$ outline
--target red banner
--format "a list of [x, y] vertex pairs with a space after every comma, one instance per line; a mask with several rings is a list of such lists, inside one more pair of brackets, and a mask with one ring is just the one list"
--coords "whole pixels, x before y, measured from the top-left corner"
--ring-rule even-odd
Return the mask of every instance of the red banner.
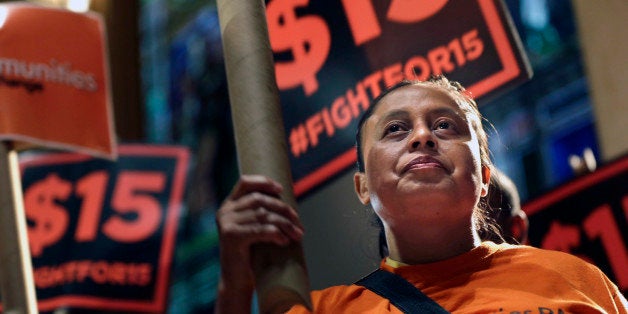
[[532, 75], [505, 6], [500, 0], [449, 1], [445, 0], [316, 0], [269, 0], [267, 4], [267, 15], [271, 46], [274, 52], [276, 77], [279, 89], [288, 141], [296, 194], [301, 195], [355, 163], [356, 157], [353, 147], [358, 118], [382, 90], [404, 79], [426, 79], [433, 75], [443, 74], [464, 84], [476, 98], [492, 94], [527, 80]]
[[189, 155], [188, 149], [180, 147], [131, 145], [119, 147], [120, 155], [117, 162], [76, 154], [47, 154], [21, 161], [24, 201], [39, 311], [47, 311], [65, 307], [126, 311], [165, 312], [171, 267], [180, 209], [182, 202]]
[[27, 147], [35, 145], [77, 150], [103, 156], [115, 156], [115, 142], [111, 114], [111, 102], [103, 22], [99, 15], [75, 13], [67, 10], [42, 7], [24, 3], [2, 3], [0, 8], [0, 140], [11, 140], [19, 147]]
[[530, 221], [529, 241], [531, 245], [548, 249], [563, 251], [576, 255], [600, 267], [618, 286], [625, 294], [628, 290], [628, 155], [591, 173], [559, 187], [544, 195], [525, 204], [522, 209], [528, 214]]

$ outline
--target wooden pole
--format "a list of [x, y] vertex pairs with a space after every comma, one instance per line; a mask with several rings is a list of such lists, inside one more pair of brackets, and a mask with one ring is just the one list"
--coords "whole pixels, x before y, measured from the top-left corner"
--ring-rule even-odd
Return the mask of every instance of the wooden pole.
[[[239, 167], [242, 174], [264, 174], [278, 181], [284, 188], [281, 198], [296, 209], [296, 202], [292, 188], [292, 180], [285, 134], [266, 21], [264, 0], [218, 0], [217, 3], [234, 128]], [[302, 304], [310, 308], [309, 285], [301, 244], [294, 244], [284, 249], [274, 245], [258, 245], [253, 248], [253, 266], [255, 274], [259, 308], [261, 313], [276, 313], [283, 312], [295, 304]]]
[[0, 294], [2, 298], [3, 312], [8, 314], [27, 313], [38, 313], [33, 276], [32, 263], [29, 249], [26, 220], [23, 202], [21, 183], [16, 151], [12, 147], [10, 142], [0, 141]]

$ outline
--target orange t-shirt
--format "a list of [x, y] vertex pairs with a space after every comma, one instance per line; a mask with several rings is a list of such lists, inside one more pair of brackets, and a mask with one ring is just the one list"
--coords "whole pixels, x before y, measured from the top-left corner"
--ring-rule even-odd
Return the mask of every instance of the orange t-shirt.
[[[466, 253], [447, 260], [428, 264], [402, 266], [394, 268], [383, 261], [380, 267], [403, 277], [451, 313], [541, 313], [545, 314], [572, 313], [627, 313], [627, 302], [616, 286], [596, 267], [574, 256], [565, 253], [523, 246], [485, 242], [482, 245]], [[355, 285], [335, 286], [322, 290], [312, 292], [312, 300], [315, 313], [402, 313], [386, 299], [363, 287]], [[302, 306], [297, 305], [287, 313], [310, 313]]]

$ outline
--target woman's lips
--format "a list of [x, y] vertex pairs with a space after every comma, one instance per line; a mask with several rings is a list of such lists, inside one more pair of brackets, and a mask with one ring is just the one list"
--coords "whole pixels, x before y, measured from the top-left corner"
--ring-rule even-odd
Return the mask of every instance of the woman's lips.
[[407, 164], [405, 165], [402, 172], [404, 173], [412, 169], [435, 168], [440, 168], [444, 169], [445, 168], [441, 162], [435, 158], [430, 156], [420, 156], [412, 160]]

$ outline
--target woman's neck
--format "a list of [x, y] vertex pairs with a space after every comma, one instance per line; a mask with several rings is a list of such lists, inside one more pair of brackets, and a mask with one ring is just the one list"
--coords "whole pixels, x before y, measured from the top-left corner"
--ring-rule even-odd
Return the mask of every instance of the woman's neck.
[[481, 240], [472, 225], [471, 221], [464, 221], [456, 224], [425, 226], [406, 226], [407, 224], [392, 226], [386, 226], [385, 230], [390, 256], [394, 260], [408, 264], [418, 264], [429, 263], [444, 260], [467, 252], [480, 245]]

